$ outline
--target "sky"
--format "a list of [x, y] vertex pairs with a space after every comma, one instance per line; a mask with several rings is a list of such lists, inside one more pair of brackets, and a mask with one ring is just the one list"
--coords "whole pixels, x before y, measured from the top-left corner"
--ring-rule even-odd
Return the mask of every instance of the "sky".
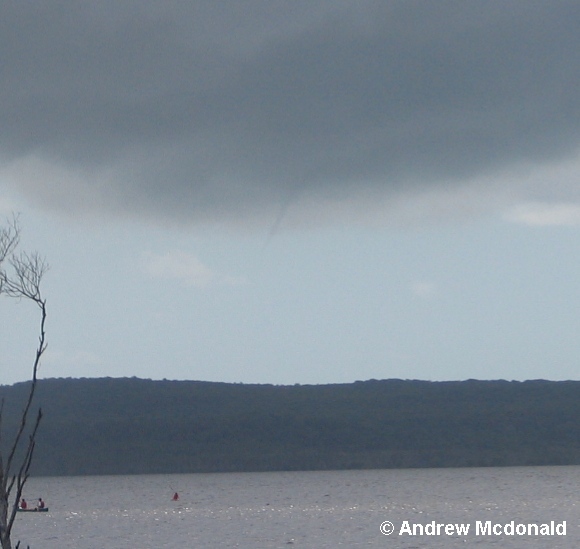
[[[347, 383], [367, 379], [580, 379], [580, 3], [575, 0], [441, 0], [437, 2], [380, 0], [193, 0], [104, 0], [93, 2], [31, 0], [4, 4], [0, 24], [0, 220], [19, 214], [22, 250], [39, 251], [51, 266], [42, 283], [48, 309], [47, 340], [39, 377], [130, 377], [283, 384]], [[0, 297], [0, 385], [29, 379], [38, 333], [38, 315], [31, 305]]]

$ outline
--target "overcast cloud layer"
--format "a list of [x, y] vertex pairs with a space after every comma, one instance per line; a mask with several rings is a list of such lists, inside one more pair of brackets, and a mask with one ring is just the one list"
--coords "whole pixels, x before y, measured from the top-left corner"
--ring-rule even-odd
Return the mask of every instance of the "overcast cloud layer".
[[8, 2], [2, 7], [0, 19], [1, 82], [0, 183], [38, 206], [80, 214], [109, 212], [159, 220], [176, 219], [187, 223], [249, 221], [272, 223], [289, 209], [303, 221], [324, 215], [344, 218], [377, 203], [384, 214], [415, 196], [414, 211], [464, 209], [467, 205], [568, 204], [580, 201], [577, 173], [580, 136], [580, 2], [576, 1], [338, 1], [129, 1], [63, 2]]

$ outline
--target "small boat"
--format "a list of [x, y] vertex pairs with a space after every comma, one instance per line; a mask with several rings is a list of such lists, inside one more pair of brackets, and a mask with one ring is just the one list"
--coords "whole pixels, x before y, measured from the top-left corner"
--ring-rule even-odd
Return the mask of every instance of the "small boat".
[[43, 507], [45, 508], [36, 509], [38, 508], [25, 508], [27, 509], [19, 508], [16, 510], [19, 512], [48, 512], [48, 507]]

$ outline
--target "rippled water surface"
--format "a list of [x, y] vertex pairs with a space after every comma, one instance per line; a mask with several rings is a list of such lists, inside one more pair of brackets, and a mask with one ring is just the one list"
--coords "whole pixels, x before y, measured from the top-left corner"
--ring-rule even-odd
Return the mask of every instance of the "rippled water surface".
[[[580, 548], [579, 486], [580, 467], [510, 468], [402, 470], [128, 476], [49, 478], [31, 478], [24, 494], [30, 502], [42, 496], [49, 507], [49, 513], [18, 514], [14, 537], [33, 549], [218, 548], [327, 548], [344, 547], [451, 548], [455, 547]], [[509, 523], [514, 525], [566, 523], [566, 535], [509, 535]], [[439, 535], [405, 533], [405, 524], [411, 525], [469, 524], [468, 534], [446, 534], [442, 525]], [[476, 531], [478, 522], [497, 526], [497, 534]], [[387, 521], [392, 523], [395, 532], [388, 536], [381, 534], [380, 526]], [[181, 494], [178, 502], [170, 501], [174, 490]]]

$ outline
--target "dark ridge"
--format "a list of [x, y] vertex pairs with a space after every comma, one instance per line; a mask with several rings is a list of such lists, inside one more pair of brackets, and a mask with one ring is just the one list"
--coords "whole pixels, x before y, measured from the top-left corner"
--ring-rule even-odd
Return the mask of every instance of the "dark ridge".
[[[32, 472], [36, 475], [76, 475], [388, 468], [580, 464], [580, 381], [491, 381], [433, 382], [410, 380], [372, 380], [350, 384], [277, 386], [205, 382], [102, 378], [98, 379], [48, 379], [39, 381], [36, 403], [44, 412]], [[15, 430], [17, 413], [22, 408], [28, 384], [22, 383], [11, 386], [0, 386], [0, 396], [5, 399], [4, 440]]]

